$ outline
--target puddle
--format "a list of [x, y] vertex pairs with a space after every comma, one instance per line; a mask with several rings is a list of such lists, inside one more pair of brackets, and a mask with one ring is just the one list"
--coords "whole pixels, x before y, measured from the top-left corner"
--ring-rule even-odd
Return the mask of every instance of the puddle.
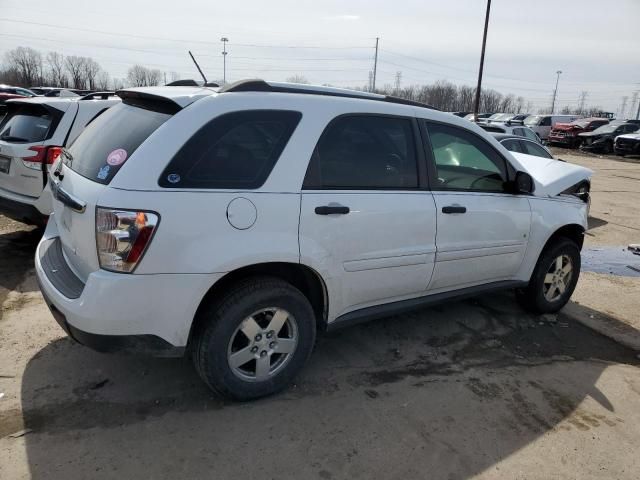
[[640, 255], [634, 254], [625, 247], [603, 247], [587, 248], [583, 249], [581, 254], [582, 262], [582, 270], [591, 272], [609, 274], [621, 276], [640, 277]]

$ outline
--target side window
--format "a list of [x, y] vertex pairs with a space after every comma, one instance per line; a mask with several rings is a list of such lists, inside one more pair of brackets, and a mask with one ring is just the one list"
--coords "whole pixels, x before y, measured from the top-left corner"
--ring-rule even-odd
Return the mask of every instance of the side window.
[[522, 136], [526, 136], [523, 128], [514, 128], [513, 130], [513, 134], [515, 135]]
[[451, 190], [504, 191], [503, 184], [507, 179], [506, 163], [504, 159], [487, 143], [479, 137], [463, 129], [446, 125], [431, 123], [426, 123], [434, 157], [437, 180], [436, 188]]
[[266, 180], [285, 147], [302, 116], [300, 112], [280, 110], [255, 110], [229, 113], [215, 118], [198, 130], [181, 148], [167, 166], [159, 179], [159, 186], [169, 188], [229, 188], [250, 189], [259, 188]]
[[536, 143], [531, 142], [527, 141], [523, 141], [522, 143], [526, 151], [523, 153], [540, 157], [552, 159], [553, 157], [541, 146]]
[[521, 147], [521, 143], [519, 140], [513, 139], [508, 139], [501, 142], [504, 147], [508, 150], [513, 152], [524, 153], [525, 153]]
[[369, 115], [351, 115], [339, 117], [332, 121], [327, 127], [320, 138], [313, 153], [305, 179], [304, 188], [353, 189], [405, 189], [418, 187], [417, 159], [412, 120], [404, 118]]
[[542, 126], [551, 126], [551, 117], [544, 117], [540, 123], [539, 125]]
[[523, 136], [532, 140], [537, 141], [538, 141], [538, 138], [535, 132], [532, 130], [528, 128], [524, 128], [522, 129], [524, 134]]

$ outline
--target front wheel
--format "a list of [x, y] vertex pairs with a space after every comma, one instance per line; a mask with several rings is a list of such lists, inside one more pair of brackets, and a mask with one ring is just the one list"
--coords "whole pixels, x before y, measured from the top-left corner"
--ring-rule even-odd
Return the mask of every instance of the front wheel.
[[220, 300], [205, 306], [200, 313], [199, 324], [203, 325], [196, 334], [193, 357], [196, 370], [211, 389], [226, 397], [242, 401], [254, 399], [275, 393], [288, 386], [309, 358], [315, 341], [316, 327], [314, 312], [308, 300], [298, 289], [278, 278], [254, 278], [239, 284]]
[[517, 299], [525, 309], [537, 313], [551, 313], [556, 312], [566, 305], [575, 289], [579, 276], [581, 264], [580, 252], [578, 246], [572, 241], [568, 239], [562, 239], [544, 250], [540, 257], [527, 287], [516, 291]]

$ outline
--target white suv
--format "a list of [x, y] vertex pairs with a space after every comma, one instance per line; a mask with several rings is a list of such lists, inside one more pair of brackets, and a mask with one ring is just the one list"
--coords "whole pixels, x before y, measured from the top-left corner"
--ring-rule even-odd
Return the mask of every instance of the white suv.
[[120, 102], [120, 98], [105, 91], [81, 97], [65, 98], [38, 97], [27, 99], [16, 99], [7, 101], [8, 114], [0, 122], [0, 214], [25, 223], [42, 226], [52, 210], [50, 193], [43, 191], [46, 184], [48, 170], [63, 148], [74, 141], [86, 125], [111, 106]]
[[537, 312], [555, 312], [567, 302], [578, 280], [583, 234], [587, 226], [589, 170], [558, 161], [511, 153], [475, 124], [419, 104], [375, 94], [289, 84], [246, 81], [222, 88], [160, 87], [119, 91], [123, 101], [96, 119], [60, 157], [49, 176], [55, 211], [35, 255], [40, 288], [56, 319], [73, 339], [101, 351], [143, 351], [160, 355], [192, 355], [198, 372], [211, 388], [235, 399], [250, 399], [273, 393], [289, 384], [311, 354], [317, 329], [331, 329], [420, 307], [438, 301], [500, 289], [516, 289], [523, 304]]

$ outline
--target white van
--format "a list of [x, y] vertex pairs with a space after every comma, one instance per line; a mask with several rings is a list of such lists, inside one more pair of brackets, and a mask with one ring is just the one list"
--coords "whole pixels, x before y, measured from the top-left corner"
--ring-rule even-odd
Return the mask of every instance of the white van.
[[567, 115], [563, 114], [561, 115], [533, 115], [528, 117], [524, 120], [524, 124], [533, 130], [543, 140], [547, 140], [549, 134], [552, 128], [558, 123], [568, 123], [583, 117], [579, 115]]

